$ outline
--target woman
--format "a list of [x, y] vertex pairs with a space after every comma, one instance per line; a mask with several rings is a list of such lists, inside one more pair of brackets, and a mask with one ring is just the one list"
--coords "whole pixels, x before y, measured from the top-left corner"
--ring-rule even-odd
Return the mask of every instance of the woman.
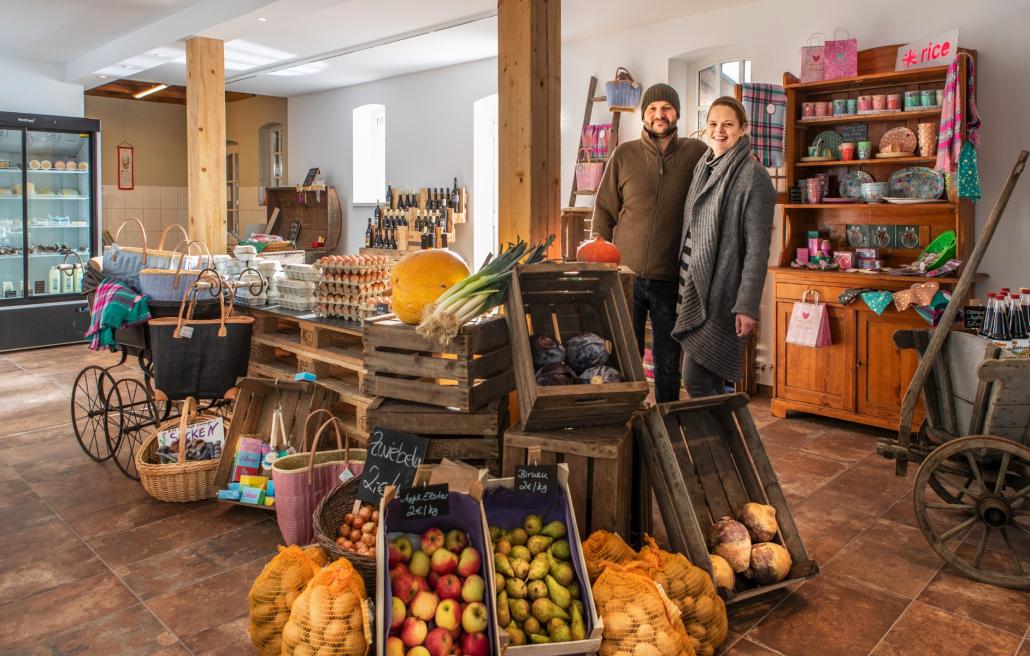
[[697, 164], [686, 202], [680, 268], [679, 301], [673, 336], [683, 347], [683, 384], [691, 398], [724, 393], [725, 381], [740, 379], [746, 340], [757, 326], [767, 265], [776, 195], [768, 173], [752, 155], [747, 118], [743, 105], [733, 97], [721, 97], [712, 103], [708, 114], [706, 133], [711, 149]]

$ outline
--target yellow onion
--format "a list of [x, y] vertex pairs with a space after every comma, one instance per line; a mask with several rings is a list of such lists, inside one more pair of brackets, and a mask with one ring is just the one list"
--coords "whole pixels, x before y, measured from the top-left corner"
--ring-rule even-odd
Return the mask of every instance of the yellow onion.
[[779, 544], [766, 542], [754, 545], [751, 550], [751, 563], [750, 574], [754, 581], [762, 585], [774, 584], [781, 581], [787, 577], [792, 566], [792, 560], [786, 549]]
[[773, 506], [754, 503], [747, 503], [738, 515], [738, 520], [747, 528], [752, 541], [756, 543], [761, 542], [769, 542], [775, 537], [778, 531], [778, 526], [776, 520], [776, 511]]
[[735, 585], [735, 574], [732, 568], [725, 558], [714, 554], [710, 554], [713, 577], [717, 587], [732, 591]]
[[741, 573], [748, 569], [751, 555], [751, 542], [747, 527], [729, 517], [723, 517], [712, 526], [711, 541], [713, 545], [713, 553], [726, 559], [734, 572]]

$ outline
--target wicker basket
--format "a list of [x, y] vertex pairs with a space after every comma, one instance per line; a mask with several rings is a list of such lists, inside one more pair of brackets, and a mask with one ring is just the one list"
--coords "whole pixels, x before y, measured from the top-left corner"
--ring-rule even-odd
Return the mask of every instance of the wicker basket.
[[[191, 397], [184, 402], [181, 416], [158, 425], [135, 452], [136, 466], [143, 487], [151, 496], [160, 501], [171, 502], [191, 502], [207, 498], [212, 487], [219, 460], [215, 459], [195, 461], [186, 461], [185, 452], [186, 441], [183, 437], [190, 422], [195, 423], [199, 420], [216, 417], [214, 415], [206, 416], [198, 413], [196, 400]], [[178, 462], [169, 464], [158, 464], [157, 449], [157, 438], [159, 432], [177, 426], [180, 430]]]
[[361, 575], [365, 583], [367, 596], [374, 599], [376, 594], [376, 558], [364, 556], [342, 549], [335, 541], [346, 514], [351, 513], [357, 497], [359, 479], [355, 478], [337, 487], [320, 502], [313, 515], [313, 519], [316, 541], [329, 555], [332, 561], [341, 558], [347, 559]]
[[642, 96], [642, 86], [635, 81], [627, 69], [618, 67], [614, 80], [606, 82], [606, 94], [609, 111], [622, 111], [631, 112], [636, 110]]
[[580, 160], [576, 163], [575, 172], [577, 189], [581, 191], [597, 192], [604, 172], [605, 163], [602, 161], [591, 161], [591, 150], [586, 148], [581, 148], [580, 153]]

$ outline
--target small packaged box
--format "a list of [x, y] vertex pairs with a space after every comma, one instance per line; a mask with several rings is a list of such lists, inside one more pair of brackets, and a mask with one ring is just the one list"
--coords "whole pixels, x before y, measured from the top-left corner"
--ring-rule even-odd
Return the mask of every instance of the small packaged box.
[[259, 475], [259, 469], [248, 467], [244, 467], [238, 464], [233, 466], [232, 481], [239, 481], [243, 476], [254, 475]]
[[241, 485], [241, 495], [240, 502], [257, 505], [263, 505], [265, 497], [263, 489]]
[[274, 483], [272, 480], [268, 480], [265, 487], [266, 497], [274, 497]]
[[858, 268], [864, 270], [877, 270], [882, 269], [883, 261], [879, 259], [860, 259]]
[[854, 268], [855, 255], [853, 251], [835, 251], [833, 254], [833, 261], [839, 266], [841, 270], [851, 269]]
[[223, 500], [227, 500], [240, 501], [242, 496], [242, 492], [238, 489], [225, 489], [217, 491], [217, 498]]
[[240, 488], [240, 483], [238, 482], [230, 482], [227, 489], [232, 490], [238, 491]]
[[265, 499], [264, 500], [264, 506], [269, 507], [273, 507], [275, 502], [275, 498], [266, 495]]
[[256, 475], [246, 475], [240, 477], [240, 487], [252, 487], [264, 490], [265, 485], [269, 481], [268, 477]]
[[262, 456], [263, 441], [255, 438], [246, 437], [239, 439], [239, 444], [237, 458], [237, 466], [258, 470], [260, 469]]
[[876, 248], [856, 248], [855, 251], [856, 257], [861, 260], [862, 259], [875, 260], [880, 258], [880, 251]]

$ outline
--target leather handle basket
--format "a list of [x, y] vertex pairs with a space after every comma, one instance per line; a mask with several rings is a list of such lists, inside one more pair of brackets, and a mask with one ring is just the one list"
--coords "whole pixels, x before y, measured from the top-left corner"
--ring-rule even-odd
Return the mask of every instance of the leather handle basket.
[[[158, 425], [139, 447], [135, 453], [136, 465], [142, 486], [156, 500], [168, 502], [191, 502], [207, 498], [212, 487], [219, 459], [191, 461], [186, 459], [186, 432], [189, 425], [200, 420], [211, 418], [197, 412], [197, 401], [190, 396], [184, 401], [181, 415]], [[177, 424], [179, 429], [177, 462], [164, 464], [157, 462], [157, 438], [161, 431], [176, 427]]]

